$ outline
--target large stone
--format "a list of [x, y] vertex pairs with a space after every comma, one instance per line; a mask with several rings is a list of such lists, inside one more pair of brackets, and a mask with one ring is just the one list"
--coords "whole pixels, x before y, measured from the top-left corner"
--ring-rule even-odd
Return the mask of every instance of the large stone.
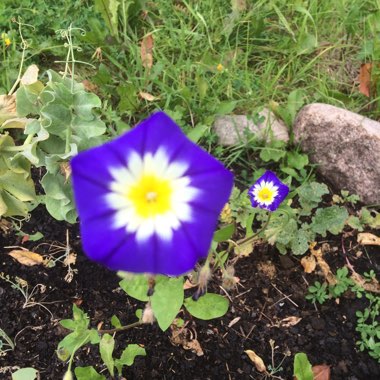
[[303, 150], [308, 153], [312, 162], [318, 165], [318, 171], [338, 189], [345, 189], [360, 196], [362, 201], [367, 204], [380, 203], [380, 123], [360, 115], [331, 105], [315, 103], [304, 107], [299, 113], [295, 121], [294, 127], [295, 141], [300, 142]]
[[248, 134], [243, 132], [247, 130], [258, 138], [268, 142], [272, 139], [281, 140], [287, 142], [289, 139], [288, 129], [284, 123], [276, 118], [274, 114], [269, 109], [264, 109], [256, 116], [257, 122], [255, 123], [253, 119], [244, 115], [234, 115], [220, 116], [216, 117], [213, 128], [218, 137], [220, 145], [229, 146], [241, 143], [246, 143]]

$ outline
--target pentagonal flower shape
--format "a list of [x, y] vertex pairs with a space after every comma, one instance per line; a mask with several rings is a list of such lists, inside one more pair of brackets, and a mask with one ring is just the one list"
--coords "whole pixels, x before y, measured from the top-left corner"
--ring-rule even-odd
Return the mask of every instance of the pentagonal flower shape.
[[271, 211], [275, 211], [286, 197], [289, 192], [289, 187], [280, 181], [274, 173], [270, 171], [266, 171], [255, 183], [254, 185], [249, 188], [248, 194], [250, 198], [252, 206], [257, 207]]
[[140, 273], [176, 275], [182, 274], [192, 269], [199, 258], [205, 257], [208, 252], [219, 215], [231, 192], [234, 176], [218, 161], [187, 138], [176, 124], [164, 112], [157, 112], [130, 131], [118, 138], [101, 146], [82, 152], [72, 159], [71, 163], [74, 194], [80, 220], [82, 242], [84, 250], [90, 258], [112, 269]]

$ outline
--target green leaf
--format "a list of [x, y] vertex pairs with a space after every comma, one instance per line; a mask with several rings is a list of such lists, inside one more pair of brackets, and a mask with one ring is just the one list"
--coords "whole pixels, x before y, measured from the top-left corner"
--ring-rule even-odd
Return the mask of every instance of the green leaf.
[[148, 285], [148, 278], [144, 275], [131, 275], [119, 282], [120, 287], [130, 296], [138, 300], [143, 301], [147, 301], [150, 299], [147, 295], [149, 286]]
[[301, 205], [302, 209], [303, 215], [309, 215], [312, 209], [316, 208], [322, 200], [323, 195], [328, 194], [329, 190], [325, 184], [316, 182], [309, 182], [304, 185], [298, 188], [297, 192], [299, 196], [299, 201]]
[[122, 371], [122, 366], [124, 365], [131, 366], [134, 362], [136, 356], [146, 356], [146, 352], [145, 349], [136, 344], [129, 344], [123, 352], [120, 358], [115, 360], [115, 365], [117, 369], [119, 374], [121, 375]]
[[118, 317], [115, 315], [113, 315], [111, 319], [111, 323], [114, 328], [120, 328], [122, 326], [120, 321]]
[[114, 338], [110, 335], [108, 334], [104, 334], [99, 344], [99, 348], [101, 357], [112, 377], [114, 377], [114, 360], [112, 356], [115, 344]]
[[33, 180], [30, 178], [25, 179], [25, 175], [21, 173], [16, 173], [10, 170], [0, 176], [0, 187], [12, 195], [19, 200], [24, 202], [29, 201], [35, 200], [36, 197]]
[[305, 33], [300, 33], [300, 36], [298, 40], [297, 52], [299, 55], [312, 53], [314, 49], [318, 46], [318, 44], [316, 36], [308, 33], [303, 32]]
[[273, 213], [268, 226], [264, 232], [265, 236], [270, 244], [279, 244], [288, 245], [296, 236], [298, 232], [298, 225], [296, 219], [291, 217], [288, 213], [284, 214], [278, 212]]
[[313, 380], [314, 376], [312, 371], [312, 367], [305, 353], [296, 353], [294, 359], [294, 375], [297, 379], [298, 380]]
[[234, 224], [230, 224], [221, 228], [215, 232], [213, 237], [213, 241], [220, 243], [221, 242], [226, 241], [231, 238], [233, 234], [235, 231], [235, 226]]
[[20, 369], [13, 373], [12, 374], [12, 380], [33, 380], [37, 379], [37, 377], [38, 371], [33, 368], [27, 367], [29, 368], [24, 368]]
[[76, 367], [74, 371], [77, 380], [104, 380], [107, 378], [106, 377], [100, 374], [91, 366], [86, 366], [88, 367]]
[[264, 161], [265, 162], [274, 161], [272, 162], [277, 162], [286, 155], [286, 151], [284, 149], [280, 149], [268, 146], [270, 147], [268, 147], [263, 148], [260, 152], [260, 159]]
[[197, 124], [194, 128], [191, 129], [187, 135], [188, 138], [195, 143], [197, 143], [203, 136], [208, 129], [209, 128], [205, 125], [201, 124]]
[[135, 112], [138, 106], [137, 90], [135, 86], [132, 84], [126, 84], [124, 85], [119, 85], [116, 90], [118, 95], [119, 95], [120, 99], [118, 106], [118, 109], [120, 113], [130, 113]]
[[220, 295], [211, 293], [207, 293], [198, 299], [198, 301], [194, 301], [191, 297], [185, 299], [184, 304], [189, 313], [195, 317], [204, 320], [208, 320], [221, 317], [226, 314], [228, 310], [229, 304], [228, 300], [224, 297]]
[[309, 244], [313, 239], [313, 233], [310, 231], [303, 229], [299, 229], [298, 231], [291, 241], [290, 249], [291, 249], [292, 254], [297, 255], [301, 255], [307, 252], [309, 248]]
[[118, 8], [120, 4], [118, 0], [95, 0], [95, 10], [99, 12], [102, 16], [112, 36], [118, 37]]
[[331, 234], [336, 235], [343, 231], [344, 226], [347, 219], [349, 215], [345, 207], [334, 205], [326, 208], [321, 208], [316, 211], [315, 215], [312, 219], [312, 230], [317, 233], [325, 237], [328, 232], [333, 233]]
[[214, 113], [217, 115], [224, 115], [232, 113], [232, 112], [235, 108], [237, 104], [237, 101], [223, 101], [225, 102], [220, 102], [216, 107]]
[[287, 162], [289, 166], [298, 169], [296, 170], [300, 170], [305, 167], [309, 163], [308, 156], [305, 154], [299, 153], [295, 151], [291, 151], [287, 153]]
[[303, 106], [304, 102], [304, 91], [299, 89], [296, 89], [291, 92], [288, 97], [287, 106], [287, 110], [289, 114], [291, 119], [290, 121], [292, 124], [294, 120], [299, 109]]
[[70, 183], [66, 181], [63, 175], [60, 174], [46, 173], [40, 182], [45, 192], [44, 202], [49, 213], [57, 220], [65, 220], [71, 223], [75, 223], [77, 216], [75, 205], [73, 199], [72, 188]]
[[206, 96], [209, 85], [207, 80], [202, 76], [197, 76], [195, 80], [198, 88], [199, 98], [202, 99]]
[[30, 115], [35, 115], [39, 114], [39, 95], [28, 90], [26, 86], [21, 86], [16, 93], [16, 103], [17, 115], [20, 117], [24, 117]]
[[88, 329], [90, 321], [86, 313], [79, 308], [74, 304], [73, 307], [73, 319], [71, 320], [66, 319], [61, 321], [61, 325], [66, 328], [74, 331], [66, 336], [63, 340], [59, 342], [58, 347], [58, 351], [67, 351], [68, 354], [72, 354], [72, 353], [89, 342], [93, 344], [99, 343], [100, 339], [97, 330], [93, 329], [90, 330]]
[[183, 277], [175, 278], [171, 278], [164, 276], [157, 276], [153, 295], [151, 298], [151, 303], [154, 315], [161, 329], [164, 331], [169, 327], [177, 315], [183, 303], [184, 296], [183, 283]]
[[349, 216], [349, 217], [347, 221], [347, 224], [352, 228], [359, 231], [360, 232], [364, 230], [363, 227], [363, 226], [359, 218], [353, 215]]

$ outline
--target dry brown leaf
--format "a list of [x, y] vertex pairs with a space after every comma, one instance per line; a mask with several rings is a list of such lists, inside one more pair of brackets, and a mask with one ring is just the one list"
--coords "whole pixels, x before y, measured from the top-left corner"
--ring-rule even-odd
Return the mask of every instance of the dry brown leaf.
[[158, 99], [158, 98], [149, 93], [141, 91], [140, 90], [139, 95], [142, 99], [148, 100], [147, 101], [151, 102], [157, 99]]
[[363, 279], [361, 275], [355, 272], [354, 272], [351, 277], [351, 278], [355, 283], [369, 292], [380, 294], [380, 285], [377, 279], [376, 278], [372, 278], [370, 282]]
[[279, 327], [283, 327], [286, 328], [294, 326], [298, 324], [302, 319], [302, 318], [294, 316], [290, 316], [283, 319], [279, 322]]
[[3, 114], [11, 116], [16, 115], [16, 96], [14, 95], [0, 95], [0, 115], [2, 116]]
[[21, 79], [21, 84], [24, 85], [30, 85], [36, 82], [37, 82], [38, 78], [39, 69], [37, 65], [33, 64], [28, 67], [27, 68]]
[[69, 163], [67, 162], [62, 162], [60, 165], [60, 170], [61, 174], [65, 177], [65, 183], [67, 183], [71, 175], [71, 167]]
[[11, 222], [5, 219], [0, 219], [0, 229], [5, 235], [9, 233], [12, 229], [13, 226]]
[[192, 283], [189, 279], [186, 279], [185, 284], [184, 282], [183, 289], [185, 290], [190, 289], [198, 285]]
[[187, 328], [186, 326], [178, 327], [175, 322], [170, 326], [172, 334], [170, 338], [171, 343], [175, 345], [181, 345], [184, 349], [193, 351], [198, 356], [203, 356], [204, 353], [198, 340], [197, 341], [196, 333], [193, 333], [191, 329]]
[[72, 252], [66, 256], [66, 257], [63, 263], [65, 267], [66, 266], [74, 265], [76, 262], [77, 257], [76, 253]]
[[20, 263], [27, 266], [32, 266], [37, 265], [44, 264], [44, 260], [42, 256], [40, 254], [26, 250], [13, 250], [8, 254], [11, 256]]
[[196, 353], [197, 356], [203, 356], [204, 354], [204, 353], [198, 340], [196, 339], [194, 339], [190, 341], [185, 343], [183, 346], [184, 349], [190, 350], [195, 353]]
[[261, 262], [257, 264], [257, 266], [258, 270], [264, 274], [266, 276], [271, 279], [274, 279], [276, 276], [276, 269], [273, 263], [269, 261], [265, 261], [267, 262]]
[[361, 65], [360, 69], [359, 80], [359, 91], [364, 95], [368, 97], [370, 97], [371, 91], [371, 79], [372, 63], [366, 63]]
[[91, 92], [96, 93], [98, 89], [98, 86], [90, 81], [85, 79], [82, 82], [83, 85], [85, 90]]
[[301, 264], [303, 267], [305, 272], [307, 273], [311, 273], [315, 270], [316, 266], [316, 261], [315, 256], [311, 255], [307, 256], [306, 256], [301, 259]]
[[244, 351], [248, 356], [251, 361], [252, 361], [256, 368], [258, 372], [264, 372], [266, 371], [266, 367], [263, 361], [254, 351], [250, 350], [246, 350]]
[[330, 380], [330, 366], [324, 364], [322, 365], [316, 365], [312, 367], [314, 378], [313, 380]]
[[380, 237], [370, 233], [359, 233], [357, 239], [358, 243], [362, 245], [380, 245]]
[[337, 282], [335, 277], [326, 261], [323, 258], [323, 256], [322, 249], [315, 249], [313, 248], [317, 245], [314, 241], [310, 246], [310, 250], [312, 255], [316, 257], [317, 263], [321, 269], [327, 281], [330, 285], [335, 285]]
[[153, 35], [149, 34], [142, 39], [140, 53], [143, 67], [150, 69], [153, 65], [153, 50], [154, 42]]

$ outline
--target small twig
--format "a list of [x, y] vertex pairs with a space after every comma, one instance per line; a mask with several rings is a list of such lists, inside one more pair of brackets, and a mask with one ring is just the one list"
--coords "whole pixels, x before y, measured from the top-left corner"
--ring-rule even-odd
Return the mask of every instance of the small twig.
[[251, 291], [253, 289], [252, 288], [248, 289], [248, 290], [241, 293], [234, 297], [237, 298], [238, 298], [247, 293]]
[[220, 285], [219, 286], [226, 295], [231, 302], [232, 304], [233, 301], [227, 291]]
[[286, 295], [280, 290], [272, 283], [270, 284], [281, 294], [294, 305], [298, 308], [300, 307], [290, 298], [290, 297]]

